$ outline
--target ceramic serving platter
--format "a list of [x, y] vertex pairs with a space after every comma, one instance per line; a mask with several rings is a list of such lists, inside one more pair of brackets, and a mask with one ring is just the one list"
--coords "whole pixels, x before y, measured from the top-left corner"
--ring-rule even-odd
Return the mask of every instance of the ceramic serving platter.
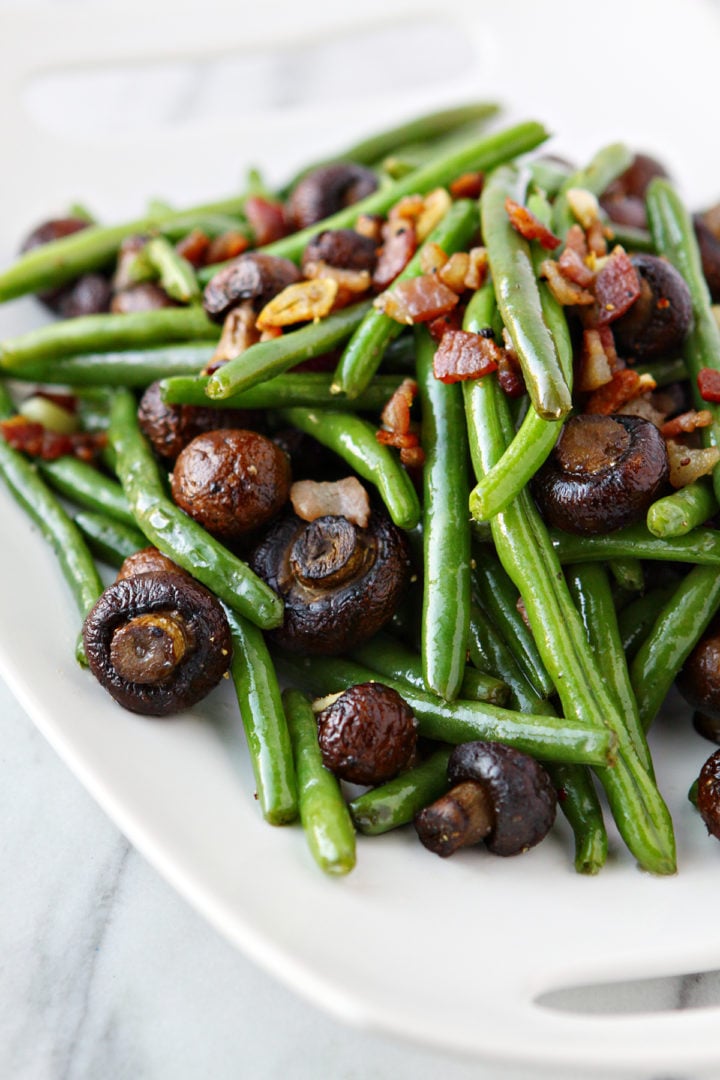
[[[659, 780], [677, 823], [680, 873], [668, 881], [640, 874], [613, 835], [610, 863], [596, 880], [574, 874], [569, 835], [563, 822], [543, 845], [520, 860], [501, 860], [473, 850], [445, 862], [427, 854], [408, 831], [359, 842], [358, 867], [346, 880], [327, 880], [312, 863], [299, 828], [271, 829], [259, 815], [235, 702], [227, 684], [185, 716], [162, 722], [125, 714], [73, 660], [78, 619], [51, 552], [4, 492], [0, 490], [0, 671], [63, 759], [134, 844], [224, 935], [300, 993], [345, 1020], [489, 1059], [589, 1070], [593, 1067], [687, 1069], [720, 1064], [717, 1009], [668, 1014], [592, 1017], [549, 1009], [536, 999], [555, 988], [720, 968], [720, 933], [711, 913], [720, 883], [720, 849], [708, 840], [685, 795], [709, 747], [691, 733], [687, 709], [664, 715], [654, 736]], [[364, 3], [362, 11], [274, 2], [272, 17], [234, 5], [205, 4], [200, 14], [145, 5], [140, 38], [126, 3], [4, 10], [0, 50], [0, 129], [4, 158], [0, 249], [5, 258], [36, 221], [80, 199], [107, 220], [139, 215], [150, 194], [189, 204], [222, 195], [238, 184], [246, 165], [266, 162], [271, 179], [280, 180], [302, 162], [423, 109], [470, 98], [500, 99], [507, 118], [537, 117], [558, 133], [552, 148], [583, 161], [601, 144], [620, 138], [665, 157], [693, 205], [720, 196], [720, 152], [711, 86], [720, 44], [720, 12], [714, 4], [606, 3], [592, 16], [570, 3], [442, 5]], [[0, 333], [31, 327], [41, 318], [30, 300], [0, 309]]]

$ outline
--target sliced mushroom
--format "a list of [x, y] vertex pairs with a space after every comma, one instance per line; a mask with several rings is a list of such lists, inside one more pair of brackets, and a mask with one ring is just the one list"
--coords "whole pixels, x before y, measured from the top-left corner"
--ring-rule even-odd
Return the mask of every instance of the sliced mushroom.
[[271, 520], [281, 509], [288, 498], [291, 480], [289, 459], [275, 443], [256, 432], [239, 429], [218, 429], [196, 436], [178, 455], [172, 477], [172, 495], [176, 504], [214, 535], [227, 540], [237, 539]]
[[275, 641], [288, 650], [316, 655], [335, 655], [369, 639], [392, 617], [409, 578], [409, 557], [406, 538], [384, 515], [374, 512], [366, 529], [355, 526], [341, 516], [325, 516], [308, 523], [292, 515], [276, 523], [250, 557], [250, 565], [285, 601], [285, 619], [282, 627], [270, 633]]
[[700, 640], [687, 658], [677, 679], [677, 687], [688, 703], [696, 709], [693, 719], [694, 726], [699, 733], [711, 741], [720, 744], [720, 621], [716, 619]]
[[170, 572], [148, 572], [117, 581], [105, 590], [86, 618], [83, 629], [83, 639], [89, 666], [93, 674], [118, 703], [131, 711], [147, 715], [162, 716], [191, 706], [201, 699], [219, 682], [229, 665], [231, 654], [230, 630], [222, 607], [209, 591], [185, 574]]
[[260, 311], [265, 305], [288, 286], [301, 280], [301, 273], [294, 263], [287, 259], [258, 252], [250, 252], [240, 256], [230, 265], [219, 271], [213, 277], [205, 288], [203, 302], [205, 310], [210, 318], [221, 323], [230, 310], [243, 301], [252, 300], [256, 311]]
[[381, 683], [370, 682], [355, 685], [340, 695], [317, 715], [319, 744], [325, 766], [340, 778], [357, 784], [374, 785], [387, 782], [413, 762], [417, 744], [417, 723], [411, 710], [397, 692]]
[[155, 382], [148, 387], [141, 399], [138, 410], [138, 419], [141, 429], [159, 456], [168, 461], [174, 461], [182, 450], [199, 434], [222, 428], [246, 428], [256, 426], [259, 415], [247, 410], [198, 406], [169, 405], [163, 399], [159, 382]]
[[320, 167], [310, 172], [300, 180], [293, 190], [288, 200], [287, 215], [294, 228], [298, 230], [314, 225], [327, 217], [373, 193], [377, 189], [378, 181], [374, 172], [357, 164], [341, 162]]
[[612, 531], [640, 521], [666, 482], [669, 474], [668, 456], [664, 440], [652, 423], [638, 416], [586, 414], [573, 417], [567, 422], [551, 455], [535, 476], [534, 491], [543, 515], [550, 524], [571, 533], [590, 534]]
[[632, 256], [631, 261], [639, 275], [641, 292], [628, 311], [612, 325], [617, 348], [622, 355], [645, 361], [671, 355], [680, 348], [692, 324], [692, 303], [688, 286], [678, 271], [666, 260], [651, 255], [641, 254]]
[[543, 839], [553, 824], [556, 812], [557, 798], [549, 775], [535, 759], [503, 744], [477, 741], [455, 747], [448, 762], [448, 779], [452, 786], [450, 791], [420, 813], [414, 821], [421, 842], [430, 850], [446, 858], [461, 847], [473, 845], [485, 839], [487, 848], [495, 854], [509, 856], [525, 852]]

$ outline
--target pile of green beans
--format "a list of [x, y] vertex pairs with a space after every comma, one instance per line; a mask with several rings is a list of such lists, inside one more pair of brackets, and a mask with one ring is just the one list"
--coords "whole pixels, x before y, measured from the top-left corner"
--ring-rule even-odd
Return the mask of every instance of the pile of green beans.
[[[475, 739], [498, 740], [544, 762], [574, 837], [576, 870], [596, 875], [606, 862], [610, 846], [598, 789], [602, 788], [620, 836], [641, 869], [671, 875], [677, 866], [672, 822], [657, 780], [646, 736], [675, 678], [720, 608], [720, 534], [710, 525], [720, 506], [720, 470], [652, 503], [643, 522], [605, 534], [581, 537], [545, 525], [529, 489], [573, 410], [574, 320], [543, 278], [542, 262], [561, 253], [573, 217], [573, 188], [598, 196], [631, 165], [633, 154], [623, 143], [606, 146], [579, 171], [550, 160], [519, 160], [547, 138], [543, 126], [533, 121], [479, 136], [496, 105], [476, 103], [430, 114], [359, 142], [340, 156], [373, 168], [381, 181], [374, 195], [258, 250], [300, 262], [307, 242], [323, 230], [352, 228], [361, 215], [384, 215], [404, 196], [428, 193], [470, 171], [485, 173], [480, 200], [457, 198], [396, 280], [421, 276], [429, 243], [450, 255], [483, 243], [489, 271], [482, 287], [458, 304], [464, 331], [512, 344], [527, 390], [519, 402], [508, 401], [495, 374], [447, 385], [433, 375], [437, 343], [427, 328], [397, 323], [366, 298], [250, 347], [206, 376], [221, 331], [201, 307], [202, 288], [221, 266], [193, 267], [172, 244], [197, 226], [213, 237], [232, 227], [253, 240], [248, 195], [283, 199], [292, 185], [270, 193], [257, 173], [249, 178], [246, 193], [182, 212], [155, 202], [143, 218], [117, 226], [96, 225], [28, 252], [0, 274], [0, 301], [69, 283], [88, 270], [110, 270], [123, 239], [138, 232], [148, 237], [135, 268], [139, 279], [157, 280], [177, 306], [133, 314], [91, 315], [53, 323], [0, 342], [0, 421], [16, 412], [5, 380], [76, 390], [87, 430], [108, 432], [101, 468], [68, 456], [34, 463], [0, 437], [0, 478], [55, 551], [82, 619], [103, 591], [97, 561], [112, 567], [150, 543], [215, 593], [226, 611], [233, 643], [230, 674], [246, 739], [260, 813], [276, 827], [301, 819], [311, 856], [328, 875], [346, 875], [356, 864], [356, 831], [373, 836], [405, 825], [448, 789], [447, 766], [452, 746]], [[271, 431], [288, 424], [329, 449], [369, 486], [372, 499], [406, 535], [413, 568], [408, 596], [386, 629], [341, 656], [307, 657], [276, 649], [270, 632], [284, 621], [283, 601], [244, 561], [173, 504], [166, 476], [139, 427], [135, 393], [157, 380], [166, 406], [256, 410]], [[323, 765], [313, 701], [367, 681], [380, 681], [400, 694], [415, 715], [422, 748], [417, 760], [399, 776], [348, 801], [338, 780]], [[720, 331], [705, 282], [691, 218], [669, 180], [655, 179], [647, 192], [648, 230], [601, 222], [610, 241], [667, 258], [687, 281], [694, 318], [681, 354], [635, 366], [661, 386], [688, 380], [696, 405], [710, 410], [712, 423], [701, 431], [703, 446], [720, 446], [720, 406], [700, 400], [696, 379], [701, 368], [720, 370]], [[396, 450], [378, 440], [379, 415], [407, 374], [416, 380], [423, 475], [403, 466]], [[512, 226], [506, 200], [516, 201], [562, 241], [553, 255]], [[341, 356], [334, 375], [291, 370], [335, 350]], [[654, 585], [649, 567], [657, 561], [672, 565]]]

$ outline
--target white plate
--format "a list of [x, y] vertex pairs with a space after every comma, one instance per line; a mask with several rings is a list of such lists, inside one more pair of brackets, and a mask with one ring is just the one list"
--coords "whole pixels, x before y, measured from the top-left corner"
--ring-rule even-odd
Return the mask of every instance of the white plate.
[[[681, 874], [668, 881], [639, 874], [614, 838], [609, 865], [596, 880], [573, 873], [566, 827], [522, 860], [500, 860], [472, 851], [445, 862], [432, 858], [406, 833], [360, 842], [358, 868], [346, 881], [326, 880], [312, 864], [299, 828], [272, 829], [260, 820], [234, 702], [227, 686], [179, 721], [139, 719], [120, 710], [72, 660], [77, 620], [52, 555], [2, 491], [0, 663], [3, 675], [58, 752], [137, 847], [227, 937], [309, 999], [348, 1020], [483, 1057], [567, 1067], [693, 1068], [720, 1064], [717, 1009], [675, 1014], [588, 1017], [550, 1011], [535, 1004], [536, 996], [556, 987], [720, 968], [720, 936], [712, 916], [720, 880], [720, 855], [685, 800], [687, 787], [709, 749], [688, 732], [687, 715], [660, 726], [656, 739], [660, 782], [677, 822]], [[420, 47], [428, 35], [443, 42], [450, 26], [463, 61], [434, 84], [430, 65], [424, 84], [389, 95], [386, 74], [372, 75], [385, 46], [377, 41], [354, 69], [338, 43], [321, 74], [306, 73], [306, 104], [266, 115], [200, 116], [157, 129], [154, 111], [171, 80], [189, 78], [186, 68], [168, 67], [144, 109], [135, 107], [136, 130], [121, 130], [110, 98], [94, 101], [99, 129], [90, 137], [75, 113], [48, 114], [48, 100], [64, 79], [27, 89], [31, 71], [57, 72], [77, 58], [103, 74], [117, 58], [219, 56], [194, 85], [192, 100], [227, 102], [227, 85], [236, 75], [221, 63], [238, 43], [270, 46], [260, 15], [205, 4], [206, 21], [146, 4], [141, 42], [126, 9], [63, 6], [60, 13], [15, 15], [0, 45], [0, 114], [6, 184], [0, 248], [8, 253], [30, 224], [76, 197], [109, 216], [139, 212], [148, 192], [191, 201], [224, 193], [245, 162], [267, 161], [278, 178], [295, 163], [431, 104], [477, 96], [504, 98], [512, 116], [537, 116], [563, 134], [557, 146], [581, 159], [605, 141], [621, 138], [663, 154], [692, 200], [704, 203], [718, 194], [719, 156], [710, 84], [720, 44], [716, 6], [656, 4], [611, 2], [591, 25], [574, 4], [453, 5], [453, 15], [394, 5], [388, 64], [401, 36]], [[353, 39], [388, 23], [387, 4], [365, 4], [363, 18], [274, 3], [275, 39], [316, 42], [331, 29], [358, 23]], [[27, 302], [0, 311], [0, 331], [29, 325], [37, 315]], [[341, 101], [331, 83], [348, 71], [344, 92], [360, 85], [362, 96]], [[144, 68], [136, 80], [147, 94]], [[276, 70], [292, 63], [288, 52]]]

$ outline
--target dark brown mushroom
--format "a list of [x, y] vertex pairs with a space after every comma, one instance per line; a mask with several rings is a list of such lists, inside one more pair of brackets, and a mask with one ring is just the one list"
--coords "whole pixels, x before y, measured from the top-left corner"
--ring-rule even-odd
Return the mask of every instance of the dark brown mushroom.
[[286, 454], [272, 441], [256, 432], [239, 429], [218, 429], [196, 436], [178, 455], [172, 477], [172, 495], [176, 504], [213, 534], [226, 540], [237, 539], [266, 523], [279, 512], [287, 500], [291, 481], [290, 465]]
[[382, 513], [374, 512], [366, 529], [355, 526], [343, 517], [325, 516], [308, 523], [292, 515], [276, 523], [250, 557], [250, 566], [285, 600], [284, 626], [269, 633], [278, 644], [291, 651], [317, 655], [336, 655], [369, 639], [392, 617], [409, 578], [409, 557], [406, 538]]
[[310, 172], [299, 181], [291, 193], [287, 205], [287, 215], [293, 227], [298, 230], [311, 226], [346, 207], [355, 203], [373, 193], [378, 188], [378, 179], [374, 172], [362, 166], [348, 162], [340, 162], [320, 167]]
[[114, 294], [110, 307], [111, 312], [118, 314], [125, 314], [148, 311], [177, 306], [175, 301], [170, 297], [160, 285], [155, 282], [147, 281], [131, 285]]
[[302, 259], [303, 270], [311, 264], [321, 262], [337, 268], [353, 270], [366, 270], [373, 274], [377, 260], [377, 241], [364, 236], [352, 229], [322, 230], [310, 240], [304, 251]]
[[720, 744], [720, 620], [715, 619], [687, 658], [677, 678], [677, 687], [688, 703], [696, 709], [693, 719], [694, 726], [699, 733], [711, 741]]
[[703, 271], [713, 302], [720, 303], [720, 226], [716, 226], [717, 208], [704, 215], [696, 215], [693, 220], [697, 240], [699, 248]]
[[255, 427], [260, 415], [247, 410], [199, 406], [169, 405], [163, 399], [159, 382], [155, 382], [148, 387], [141, 399], [138, 410], [138, 419], [141, 429], [159, 456], [168, 461], [174, 461], [183, 448], [189, 444], [197, 435], [221, 428], [242, 428]]
[[720, 750], [713, 753], [703, 765], [697, 784], [697, 806], [709, 833], [720, 840]]
[[[61, 286], [38, 293], [38, 297], [45, 305], [62, 318], [71, 318], [79, 316], [106, 312], [109, 308], [111, 296], [111, 286], [107, 277], [100, 272], [89, 272]], [[26, 252], [55, 240], [62, 239], [86, 228], [91, 224], [87, 219], [75, 217], [67, 217], [46, 221], [36, 228], [23, 242], [20, 252]]]
[[678, 271], [667, 260], [641, 253], [632, 257], [631, 261], [639, 276], [641, 292], [628, 311], [613, 323], [613, 333], [618, 350], [622, 355], [645, 361], [671, 355], [680, 348], [692, 324], [692, 302], [687, 284]]
[[218, 683], [229, 666], [232, 646], [228, 622], [221, 605], [209, 591], [185, 574], [170, 572], [150, 572], [117, 581], [105, 590], [86, 618], [83, 629], [83, 640], [90, 670], [116, 701], [128, 710], [146, 715], [161, 716], [187, 708], [199, 701]]
[[600, 203], [612, 221], [633, 227], [645, 228], [647, 223], [645, 204], [645, 195], [650, 182], [656, 177], [664, 177], [668, 175], [663, 165], [651, 156], [642, 153], [636, 155], [628, 169], [609, 186], [600, 198]]
[[213, 321], [222, 322], [230, 310], [243, 301], [252, 300], [256, 311], [260, 311], [265, 305], [288, 286], [301, 280], [302, 276], [297, 266], [287, 259], [258, 252], [250, 252], [240, 256], [231, 264], [215, 274], [205, 288], [203, 302], [206, 313]]
[[124, 560], [118, 572], [116, 580], [122, 580], [133, 577], [143, 573], [160, 572], [170, 572], [188, 576], [184, 570], [153, 546], [148, 546], [133, 553]]
[[460, 848], [485, 840], [487, 848], [496, 855], [509, 856], [525, 852], [543, 839], [553, 824], [556, 813], [557, 797], [547, 771], [532, 757], [503, 744], [478, 741], [456, 746], [449, 759], [447, 776], [452, 789], [420, 813], [415, 820], [415, 827], [421, 841], [428, 849], [445, 858]]
[[413, 763], [417, 744], [417, 723], [413, 713], [399, 694], [393, 689], [377, 682], [368, 682], [350, 687], [317, 715], [318, 737], [324, 765], [338, 777], [354, 784], [375, 785], [389, 780]]
[[543, 515], [550, 524], [571, 533], [590, 534], [613, 531], [641, 521], [649, 507], [667, 481], [669, 472], [668, 456], [664, 440], [653, 424], [639, 416], [586, 414], [573, 417], [567, 422], [551, 455], [535, 477], [534, 492]]

